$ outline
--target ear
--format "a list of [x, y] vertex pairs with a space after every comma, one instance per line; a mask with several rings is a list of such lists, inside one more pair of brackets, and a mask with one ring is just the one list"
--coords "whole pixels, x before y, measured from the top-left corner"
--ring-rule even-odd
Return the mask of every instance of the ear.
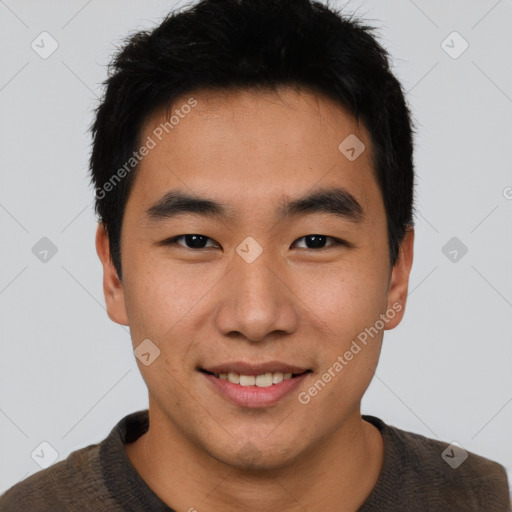
[[403, 240], [400, 245], [398, 258], [392, 270], [388, 292], [387, 310], [395, 311], [395, 315], [386, 323], [386, 331], [395, 328], [401, 321], [405, 312], [408, 290], [409, 278], [413, 260], [414, 228], [410, 227], [406, 232]]
[[120, 281], [111, 257], [109, 242], [109, 238], [104, 225], [100, 222], [98, 225], [96, 235], [96, 250], [103, 267], [103, 289], [106, 303], [107, 313], [110, 319], [115, 322], [124, 325], [129, 325], [126, 309], [123, 285]]

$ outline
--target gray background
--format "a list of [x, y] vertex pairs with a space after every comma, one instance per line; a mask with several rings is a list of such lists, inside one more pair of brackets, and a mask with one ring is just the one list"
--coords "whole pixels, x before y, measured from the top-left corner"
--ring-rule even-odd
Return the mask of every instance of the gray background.
[[[0, 492], [41, 468], [31, 454], [42, 452], [50, 464], [52, 451], [43, 441], [55, 448], [61, 461], [72, 451], [103, 439], [123, 415], [147, 407], [147, 393], [132, 352], [128, 328], [110, 322], [104, 308], [101, 267], [94, 248], [95, 220], [87, 170], [90, 139], [87, 131], [113, 49], [131, 31], [154, 26], [176, 3], [169, 1], [54, 1], [0, 0], [0, 35], [2, 48], [0, 74], [0, 122], [1, 158], [0, 219], [2, 238], [0, 288], [0, 336], [2, 347], [0, 362]], [[512, 316], [512, 122], [512, 0], [466, 1], [349, 1], [345, 6], [379, 28], [380, 40], [391, 53], [395, 72], [404, 85], [418, 128], [415, 163], [418, 175], [415, 256], [406, 315], [400, 327], [386, 334], [379, 368], [363, 403], [363, 412], [379, 416], [392, 425], [460, 445], [502, 463], [512, 474], [512, 347], [511, 338]], [[31, 250], [45, 236], [58, 248], [42, 262]], [[52, 43], [42, 32], [46, 31], [58, 42], [58, 49], [45, 60], [30, 47], [33, 41], [48, 52]], [[453, 236], [456, 245], [442, 249]], [[460, 55], [465, 40], [470, 46]], [[461, 242], [469, 249], [463, 256]], [[447, 38], [454, 30], [461, 35]]]

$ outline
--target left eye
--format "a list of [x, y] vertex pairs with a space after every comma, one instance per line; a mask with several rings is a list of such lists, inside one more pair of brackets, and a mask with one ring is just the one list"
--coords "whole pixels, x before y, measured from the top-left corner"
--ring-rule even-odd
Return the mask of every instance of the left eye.
[[312, 234], [300, 238], [297, 240], [305, 240], [310, 246], [305, 248], [313, 249], [316, 248], [316, 249], [321, 248], [319, 249], [325, 248], [325, 242], [328, 240], [332, 240], [333, 243], [329, 246], [343, 245], [344, 243], [343, 241], [335, 238], [323, 235], [316, 234]]
[[[346, 244], [345, 242], [337, 238], [316, 234], [311, 234], [297, 239], [292, 246], [302, 239], [306, 242], [306, 249], [322, 249], [327, 247]], [[175, 244], [182, 245], [178, 240], [185, 239], [185, 248], [196, 249], [204, 249], [206, 241], [210, 241], [215, 242], [211, 238], [198, 234], [187, 234], [174, 237], [164, 242], [165, 245], [171, 245]], [[331, 244], [326, 246], [325, 244], [327, 240], [332, 240]]]

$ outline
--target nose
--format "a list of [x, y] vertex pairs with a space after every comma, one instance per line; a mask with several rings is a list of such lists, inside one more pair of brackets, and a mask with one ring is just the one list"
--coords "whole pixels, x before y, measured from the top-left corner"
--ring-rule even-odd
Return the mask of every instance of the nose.
[[238, 335], [252, 342], [259, 342], [269, 338], [273, 334], [293, 333], [296, 329], [298, 324], [298, 310], [297, 306], [298, 298], [292, 291], [291, 275], [270, 251], [263, 250], [259, 256], [253, 261], [247, 260], [237, 254], [234, 259], [233, 266], [228, 276], [227, 284], [223, 289], [220, 306], [217, 312], [216, 320], [218, 329], [225, 335]]

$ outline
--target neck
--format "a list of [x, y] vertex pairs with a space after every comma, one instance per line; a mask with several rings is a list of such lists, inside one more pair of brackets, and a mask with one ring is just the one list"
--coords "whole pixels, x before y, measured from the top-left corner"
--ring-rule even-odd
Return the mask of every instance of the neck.
[[310, 510], [335, 510], [339, 512], [357, 510], [364, 502], [377, 482], [381, 469], [383, 457], [383, 439], [377, 428], [362, 419], [358, 409], [351, 414], [340, 428], [320, 444], [311, 447], [293, 464], [276, 469], [237, 470], [210, 456], [179, 431], [171, 426], [163, 413], [150, 407], [150, 429], [134, 443], [126, 445], [128, 457], [144, 481], [161, 500], [174, 510], [213, 511], [235, 509], [253, 512], [261, 510], [287, 512]]
[[180, 431], [172, 426], [161, 411], [150, 406], [150, 429], [134, 443], [125, 445], [128, 457], [141, 477], [159, 498], [174, 510], [207, 511], [230, 510], [292, 512], [308, 510], [319, 510], [345, 512], [357, 510], [364, 502], [376, 483], [381, 470], [383, 458], [383, 439], [377, 428], [362, 419], [358, 408], [349, 416], [344, 424], [318, 445], [312, 446], [296, 462], [277, 469], [238, 470], [214, 458], [195, 444]]

